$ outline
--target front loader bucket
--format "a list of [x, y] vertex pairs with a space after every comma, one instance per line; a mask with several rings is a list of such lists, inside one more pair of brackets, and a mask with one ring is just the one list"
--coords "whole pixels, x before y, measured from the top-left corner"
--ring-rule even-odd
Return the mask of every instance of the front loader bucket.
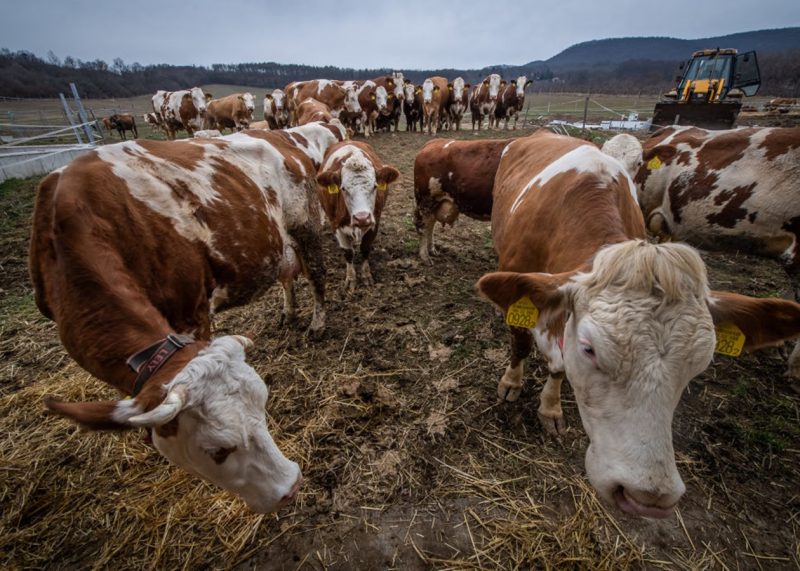
[[661, 127], [673, 125], [690, 125], [708, 129], [731, 129], [734, 124], [741, 108], [741, 102], [721, 103], [692, 103], [664, 102], [656, 104], [651, 129], [656, 130]]

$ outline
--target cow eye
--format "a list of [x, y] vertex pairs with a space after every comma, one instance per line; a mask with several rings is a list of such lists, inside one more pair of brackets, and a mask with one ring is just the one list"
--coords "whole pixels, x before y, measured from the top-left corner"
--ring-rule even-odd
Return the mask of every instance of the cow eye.
[[214, 461], [217, 464], [222, 464], [227, 458], [227, 457], [237, 449], [237, 446], [227, 448], [223, 447], [207, 449], [206, 452]]

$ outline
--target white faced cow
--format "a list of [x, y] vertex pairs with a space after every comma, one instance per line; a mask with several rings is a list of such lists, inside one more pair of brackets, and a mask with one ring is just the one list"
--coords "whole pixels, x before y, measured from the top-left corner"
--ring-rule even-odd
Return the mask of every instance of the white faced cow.
[[540, 417], [550, 430], [560, 430], [563, 424], [559, 390], [565, 374], [574, 391], [581, 419], [590, 439], [585, 465], [590, 480], [602, 498], [629, 513], [650, 517], [667, 517], [686, 490], [675, 465], [671, 427], [674, 410], [688, 382], [708, 367], [715, 349], [715, 326], [740, 329], [745, 349], [769, 345], [800, 334], [800, 305], [787, 300], [754, 298], [709, 290], [705, 267], [699, 255], [691, 247], [677, 243], [649, 245], [633, 182], [621, 164], [586, 142], [541, 131], [511, 143], [502, 155], [495, 180], [492, 226], [493, 243], [499, 259], [499, 271], [482, 277], [477, 287], [502, 310], [512, 331], [512, 359], [497, 388], [501, 399], [516, 400], [523, 386], [523, 363], [535, 340], [551, 372], [541, 394]]

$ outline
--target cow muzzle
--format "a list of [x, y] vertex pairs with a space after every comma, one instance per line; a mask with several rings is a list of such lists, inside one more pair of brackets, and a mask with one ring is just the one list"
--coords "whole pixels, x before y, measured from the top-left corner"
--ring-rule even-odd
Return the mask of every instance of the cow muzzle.
[[351, 222], [353, 226], [358, 228], [363, 229], [369, 228], [374, 225], [374, 218], [371, 212], [358, 212], [353, 214], [351, 218]]
[[620, 510], [631, 515], [661, 519], [671, 516], [684, 492], [684, 487], [674, 493], [662, 494], [656, 494], [640, 490], [628, 489], [620, 484], [613, 493], [613, 499]]

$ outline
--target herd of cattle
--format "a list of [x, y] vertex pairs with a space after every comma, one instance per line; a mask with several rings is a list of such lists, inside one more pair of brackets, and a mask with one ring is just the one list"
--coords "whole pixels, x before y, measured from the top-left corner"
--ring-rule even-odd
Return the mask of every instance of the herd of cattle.
[[[428, 78], [420, 85], [415, 85], [398, 72], [371, 80], [316, 80], [293, 82], [266, 95], [263, 102], [264, 121], [252, 121], [256, 101], [251, 93], [236, 93], [217, 100], [197, 87], [175, 92], [158, 91], [152, 98], [153, 111], [145, 114], [142, 119], [153, 129], [163, 131], [169, 139], [175, 139], [178, 131], [185, 130], [190, 136], [228, 129], [239, 131], [246, 128], [277, 129], [302, 125], [310, 122], [337, 118], [355, 133], [362, 133], [367, 137], [379, 130], [398, 130], [401, 115], [405, 115], [406, 131], [427, 130], [431, 135], [443, 128], [459, 130], [465, 111], [471, 110], [473, 129], [480, 129], [485, 117], [490, 128], [504, 122], [504, 128], [508, 128], [511, 118], [515, 129], [525, 98], [525, 89], [531, 82], [524, 75], [508, 82], [495, 73], [473, 87], [460, 77], [451, 82], [440, 76]], [[107, 130], [118, 129], [123, 139], [125, 129], [135, 131], [135, 118], [129, 114], [116, 114], [104, 120]]]
[[[175, 141], [134, 140], [98, 148], [45, 178], [38, 189], [30, 252], [30, 270], [40, 311], [56, 322], [63, 345], [83, 368], [133, 398], [89, 403], [46, 402], [50, 409], [92, 429], [150, 428], [155, 447], [173, 463], [238, 495], [256, 512], [271, 512], [292, 501], [302, 483], [299, 466], [284, 456], [269, 434], [264, 410], [268, 389], [244, 356], [252, 341], [237, 335], [211, 339], [211, 318], [217, 311], [246, 303], [277, 281], [284, 287], [283, 322], [295, 319], [294, 278], [306, 275], [315, 296], [309, 334], [317, 338], [325, 329], [325, 273], [319, 215], [323, 212], [346, 261], [345, 287], [357, 287], [355, 259], [360, 252], [360, 281], [371, 284], [369, 255], [397, 169], [384, 163], [367, 143], [349, 140], [355, 116], [366, 134], [394, 118], [398, 101], [420, 103], [420, 122], [434, 134], [440, 122], [458, 130], [459, 112], [472, 106], [473, 120], [511, 118], [513, 111], [498, 115], [504, 86], [524, 98], [524, 77], [506, 86], [492, 76], [464, 96], [467, 85], [434, 77], [419, 86], [389, 76], [372, 82], [301, 81], [266, 97], [269, 128]], [[479, 280], [478, 291], [502, 311], [512, 335], [510, 362], [497, 387], [501, 400], [517, 400], [523, 384], [523, 364], [535, 341], [549, 368], [538, 412], [547, 430], [562, 431], [561, 383], [567, 377], [590, 441], [586, 454], [587, 476], [602, 498], [629, 513], [650, 517], [668, 517], [686, 490], [676, 467], [672, 441], [672, 414], [688, 382], [708, 367], [715, 349], [731, 355], [800, 336], [800, 304], [784, 299], [760, 299], [709, 289], [705, 265], [695, 249], [676, 242], [651, 243], [645, 230], [704, 246], [743, 248], [783, 259], [797, 285], [798, 269], [800, 129], [756, 128], [714, 132], [684, 127], [663, 129], [644, 142], [622, 134], [603, 147], [543, 130], [515, 139], [464, 141], [433, 139], [420, 150], [414, 164], [415, 223], [420, 234], [420, 257], [430, 262], [435, 222], [453, 225], [460, 213], [490, 222], [499, 268]], [[155, 116], [172, 137], [178, 128], [243, 128], [253, 100], [239, 95], [209, 102], [201, 89], [155, 95]], [[796, 351], [789, 370], [799, 372]]]

